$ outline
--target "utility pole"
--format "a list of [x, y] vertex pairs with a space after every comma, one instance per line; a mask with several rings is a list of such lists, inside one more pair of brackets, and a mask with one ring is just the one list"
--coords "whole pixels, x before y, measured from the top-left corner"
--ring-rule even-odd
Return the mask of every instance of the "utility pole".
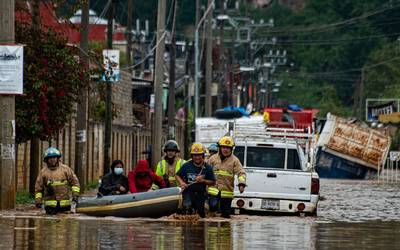
[[264, 72], [265, 73], [264, 76], [265, 91], [264, 94], [264, 107], [270, 107], [269, 102], [269, 96], [270, 92], [269, 83], [269, 67], [267, 67]]
[[[76, 173], [82, 187], [85, 187], [86, 183], [87, 162], [87, 149], [88, 127], [88, 88], [84, 86], [80, 91], [77, 110], [76, 131], [76, 144], [75, 151]], [[89, 18], [89, 0], [82, 2], [82, 11], [80, 33], [80, 47], [81, 51], [80, 55], [80, 59], [85, 70], [89, 70], [88, 47], [88, 40]], [[85, 188], [81, 188], [81, 192], [83, 192]], [[89, 85], [89, 81], [85, 84]]]
[[204, 22], [207, 15], [212, 9], [214, 0], [213, 2], [212, 0], [212, 4], [210, 4], [204, 14], [198, 22], [196, 26], [195, 33], [195, 72], [194, 76], [195, 80], [195, 108], [194, 117], [196, 120], [199, 116], [200, 96], [200, 81], [199, 79], [201, 74], [200, 71], [200, 58], [199, 53], [199, 30], [202, 23]]
[[[212, 114], [212, 95], [211, 91], [212, 85], [212, 10], [208, 13], [207, 17], [206, 30], [206, 62], [205, 69], [206, 67], [205, 86], [205, 116], [209, 118]], [[212, 5], [212, 0], [208, 0], [208, 6]]]
[[200, 19], [200, 0], [196, 0], [196, 4], [195, 9], [196, 7], [195, 12], [196, 10], [195, 15], [195, 26], [197, 27], [198, 24]]
[[[185, 92], [187, 96], [187, 101], [185, 111], [185, 148], [188, 148], [188, 146], [190, 142], [190, 137], [191, 133], [189, 123], [189, 112], [191, 108], [190, 105], [191, 99], [189, 83], [190, 67], [190, 55], [192, 54], [193, 50], [192, 51], [193, 46], [189, 44], [189, 43], [186, 39], [186, 43], [185, 64]], [[188, 151], [186, 149], [184, 152], [185, 160], [189, 157]]]
[[[225, 83], [225, 76], [224, 67], [225, 62], [224, 43], [224, 20], [220, 20], [219, 44], [218, 51], [219, 49], [219, 59], [220, 57], [219, 66], [218, 92], [217, 99], [217, 108], [221, 108], [223, 105], [223, 94]], [[220, 14], [223, 15], [225, 14], [224, 4], [224, 0], [220, 0]]]
[[[104, 155], [104, 165], [103, 174], [107, 174], [109, 171], [111, 160], [111, 146], [112, 124], [112, 88], [110, 78], [109, 80], [106, 73], [106, 101], [105, 124], [105, 132]], [[113, 47], [113, 21], [115, 10], [116, 0], [112, 0], [112, 2], [108, 13], [107, 36], [107, 49], [111, 50]]]
[[[0, 94], [0, 150], [0, 209], [11, 209], [15, 208], [16, 197], [15, 186], [15, 150], [15, 97], [12, 95], [7, 95], [1, 96]], [[15, 4], [14, 0], [2, 0], [0, 3], [0, 43], [7, 44], [14, 44], [15, 34], [14, 20], [15, 20], [14, 12]], [[8, 157], [2, 153], [10, 150]]]
[[165, 18], [166, 0], [158, 0], [157, 25], [157, 35], [156, 44], [157, 44], [155, 60], [154, 85], [155, 106], [154, 113], [153, 125], [152, 138], [152, 166], [156, 166], [161, 157], [162, 121], [163, 112], [162, 101], [163, 79], [163, 59], [165, 47], [165, 39], [164, 41], [165, 33]]
[[173, 21], [171, 33], [170, 57], [169, 78], [169, 85], [168, 108], [168, 139], [175, 139], [175, 78], [176, 50], [175, 27], [176, 16], [177, 8], [177, 0], [173, 0]]
[[233, 57], [233, 53], [231, 48], [229, 48], [228, 51], [228, 57], [229, 71], [228, 69], [229, 75], [229, 84], [227, 92], [228, 100], [228, 106], [234, 106], [233, 96], [234, 78], [234, 72]]
[[[127, 42], [126, 53], [126, 61], [129, 68], [132, 64], [132, 60], [131, 58], [132, 52], [132, 9], [133, 5], [132, 1], [134, 0], [127, 0], [127, 18], [126, 37]], [[132, 70], [129, 71], [132, 72]]]
[[365, 67], [361, 68], [361, 75], [359, 91], [359, 108], [358, 117], [361, 121], [362, 120], [363, 112], [363, 95], [364, 83], [365, 71]]
[[[38, 175], [40, 166], [40, 151], [39, 153], [40, 147], [39, 149], [40, 143], [39, 138], [35, 137], [30, 139], [30, 163], [29, 192], [33, 195], [34, 195], [35, 185], [36, 179]], [[39, 0], [33, 0], [32, 3], [32, 28], [36, 31], [35, 34], [39, 33], [41, 28], [40, 19], [40, 17]], [[37, 35], [32, 39], [36, 39], [36, 42], [40, 43], [39, 36]]]

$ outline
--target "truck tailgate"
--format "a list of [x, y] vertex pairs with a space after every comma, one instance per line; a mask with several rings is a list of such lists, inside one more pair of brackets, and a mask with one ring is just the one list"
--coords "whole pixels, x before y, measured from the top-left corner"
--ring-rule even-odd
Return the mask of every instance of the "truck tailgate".
[[273, 199], [302, 200], [307, 201], [311, 199], [311, 172], [287, 170], [271, 169], [265, 169], [261, 170], [252, 168], [245, 168], [247, 176], [247, 186], [244, 193], [240, 194], [236, 187], [235, 196], [246, 197], [268, 198]]

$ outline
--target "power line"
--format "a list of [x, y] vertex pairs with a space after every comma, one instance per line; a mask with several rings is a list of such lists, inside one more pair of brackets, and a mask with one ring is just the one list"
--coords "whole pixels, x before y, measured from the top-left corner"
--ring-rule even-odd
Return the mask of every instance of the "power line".
[[[159, 40], [156, 44], [144, 57], [144, 58], [137, 63], [131, 66], [127, 66], [123, 68], [120, 70], [133, 69], [140, 65], [144, 62], [151, 56], [153, 55], [153, 53], [157, 48], [163, 39], [165, 38], [167, 31], [165, 30]], [[173, 6], [173, 2], [172, 2], [170, 7], [168, 16], [166, 24], [166, 26], [168, 25], [173, 11], [172, 12]], [[152, 42], [151, 42], [152, 44], [155, 39], [155, 36], [154, 35]], [[175, 14], [174, 12], [174, 20], [175, 18], [176, 12]], [[124, 11], [126, 11], [125, 9]]]
[[336, 28], [342, 26], [353, 24], [357, 21], [385, 12], [389, 10], [391, 10], [400, 7], [400, 4], [398, 4], [393, 6], [385, 8], [380, 9], [375, 11], [368, 12], [356, 17], [351, 18], [337, 22], [334, 23], [317, 26], [303, 27], [305, 26], [295, 27], [291, 26], [287, 27], [282, 27], [274, 29], [275, 28], [270, 28], [269, 27], [268, 32], [273, 33], [284, 33], [289, 32], [293, 33], [301, 31], [311, 31], [324, 30], [328, 30], [332, 28]]

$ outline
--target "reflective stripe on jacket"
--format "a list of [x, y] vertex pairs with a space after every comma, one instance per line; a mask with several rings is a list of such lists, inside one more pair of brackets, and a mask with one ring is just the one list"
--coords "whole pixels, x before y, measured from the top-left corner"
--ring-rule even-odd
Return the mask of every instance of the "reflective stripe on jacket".
[[70, 194], [72, 190], [72, 196], [78, 196], [80, 192], [79, 182], [77, 178], [72, 169], [67, 166], [63, 164], [59, 163], [58, 167], [52, 170], [47, 167], [42, 168], [36, 180], [35, 187], [35, 199], [44, 200], [44, 206], [57, 206], [57, 202], [60, 202], [60, 207], [69, 206], [70, 204]]
[[214, 173], [216, 177], [216, 185], [208, 187], [208, 192], [210, 195], [217, 196], [221, 191], [221, 198], [233, 198], [234, 192], [234, 176], [236, 175], [238, 179], [238, 184], [246, 184], [246, 175], [242, 166], [239, 160], [236, 156], [232, 155], [226, 158], [222, 161], [219, 154], [214, 154], [209, 158], [208, 163], [213, 167]]

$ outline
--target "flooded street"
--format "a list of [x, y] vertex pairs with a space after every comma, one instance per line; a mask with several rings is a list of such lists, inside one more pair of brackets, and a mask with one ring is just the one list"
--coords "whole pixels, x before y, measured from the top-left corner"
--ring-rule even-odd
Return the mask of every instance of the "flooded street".
[[22, 212], [15, 213], [3, 212], [0, 217], [0, 228], [1, 234], [0, 249], [225, 249], [385, 249], [400, 249], [400, 184], [380, 184], [375, 181], [355, 181], [321, 180], [321, 194], [323, 198], [319, 205], [317, 217], [277, 216], [236, 216], [231, 220], [215, 218], [191, 222], [178, 221], [168, 218], [163, 218], [155, 220], [147, 219], [98, 218], [80, 215], [49, 217], [51, 216], [24, 216]]

